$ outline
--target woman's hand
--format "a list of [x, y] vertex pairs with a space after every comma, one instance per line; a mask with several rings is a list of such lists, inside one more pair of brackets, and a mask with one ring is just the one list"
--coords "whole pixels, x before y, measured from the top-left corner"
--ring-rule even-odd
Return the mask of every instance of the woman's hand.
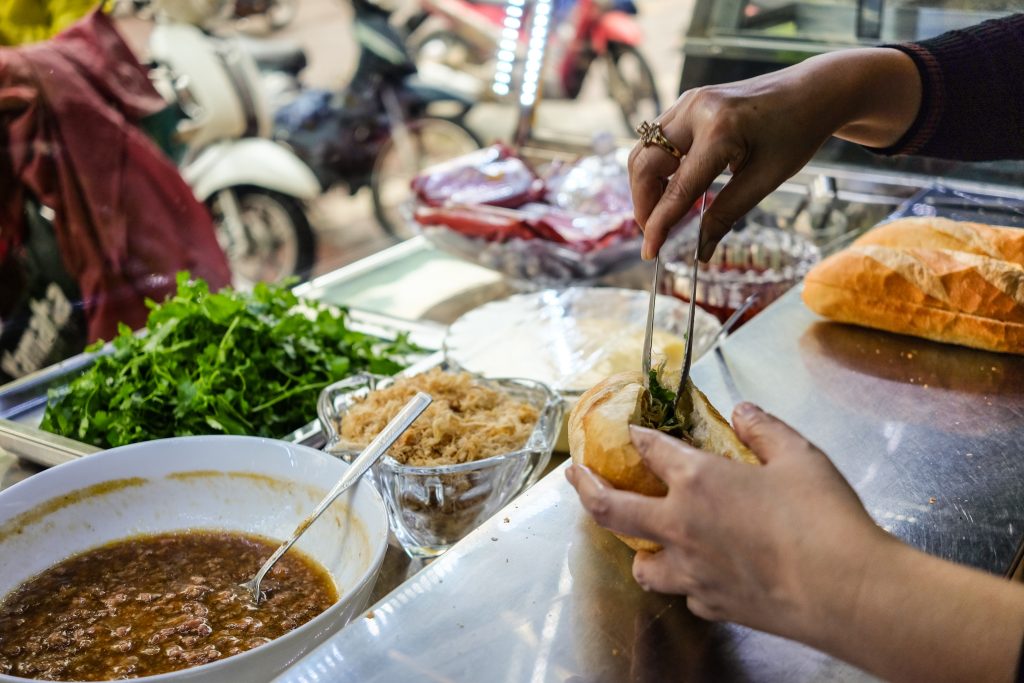
[[819, 56], [783, 70], [741, 82], [688, 90], [658, 119], [664, 134], [684, 155], [681, 161], [656, 145], [634, 147], [629, 165], [636, 219], [645, 231], [643, 258], [653, 259], [670, 231], [722, 171], [729, 167], [733, 176], [705, 213], [701, 260], [709, 259], [718, 243], [734, 223], [788, 178], [801, 169], [831, 134], [872, 146], [887, 146], [897, 141], [913, 122], [921, 102], [920, 79], [912, 59], [893, 49], [857, 49]]
[[633, 441], [648, 466], [670, 487], [666, 498], [653, 498], [614, 489], [586, 468], [572, 467], [569, 476], [584, 504], [600, 524], [617, 532], [656, 540], [665, 549], [655, 554], [639, 552], [634, 560], [634, 577], [646, 589], [687, 595], [689, 608], [702, 618], [733, 621], [792, 637], [805, 636], [806, 624], [821, 624], [824, 609], [854, 610], [867, 565], [893, 541], [873, 523], [853, 491], [823, 453], [788, 426], [750, 404], [740, 404], [733, 415], [737, 434], [765, 462], [763, 467], [752, 467], [698, 450], [660, 432], [633, 427]]
[[660, 499], [614, 489], [587, 468], [573, 465], [566, 473], [587, 509], [601, 525], [620, 533], [652, 539], [664, 547], [659, 553], [636, 553], [633, 575], [646, 589], [687, 595], [688, 607], [700, 617], [732, 621], [807, 643], [885, 679], [897, 681], [1012, 681], [1024, 632], [1024, 589], [1019, 584], [932, 557], [906, 546], [874, 525], [858, 498], [824, 454], [787, 425], [749, 404], [740, 404], [732, 417], [738, 435], [764, 463], [761, 467], [738, 463], [696, 449], [661, 433], [633, 427], [633, 441], [647, 465], [669, 486], [667, 495]]

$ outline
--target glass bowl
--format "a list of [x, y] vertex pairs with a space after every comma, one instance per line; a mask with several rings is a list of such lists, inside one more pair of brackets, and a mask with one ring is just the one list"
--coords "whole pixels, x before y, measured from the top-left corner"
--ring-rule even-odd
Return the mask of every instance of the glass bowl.
[[[708, 264], [700, 264], [696, 297], [698, 304], [723, 322], [752, 294], [758, 294], [758, 299], [739, 320], [737, 326], [743, 324], [800, 281], [820, 258], [820, 250], [809, 240], [793, 232], [749, 222], [744, 229], [731, 232], [721, 241]], [[662, 254], [665, 261], [660, 291], [686, 301], [690, 298], [692, 268], [697, 236], [696, 223], [681, 233]]]
[[[392, 531], [403, 548], [412, 558], [429, 558], [438, 556], [506, 505], [520, 492], [534, 483], [548, 465], [563, 417], [563, 404], [560, 398], [542, 383], [526, 379], [477, 380], [482, 384], [530, 404], [538, 410], [538, 421], [524, 446], [517, 450], [480, 460], [453, 465], [422, 467], [403, 465], [386, 454], [371, 469], [374, 484], [384, 499]], [[323, 450], [350, 462], [361, 450], [346, 442], [341, 435], [341, 425], [350, 406], [373, 390], [387, 387], [395, 378], [362, 373], [333, 384], [323, 389], [318, 404], [318, 416], [329, 439]]]

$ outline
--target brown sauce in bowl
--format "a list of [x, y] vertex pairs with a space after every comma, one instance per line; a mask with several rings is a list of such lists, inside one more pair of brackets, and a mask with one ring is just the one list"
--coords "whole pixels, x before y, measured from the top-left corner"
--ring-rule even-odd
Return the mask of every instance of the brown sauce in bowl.
[[293, 548], [283, 556], [260, 585], [268, 598], [256, 608], [239, 584], [249, 579], [276, 548], [278, 544], [247, 534], [219, 532], [181, 532], [124, 539], [71, 557], [22, 584], [0, 602], [0, 673], [43, 680], [92, 681], [134, 678], [178, 670], [211, 662], [255, 648], [306, 623], [337, 601], [337, 592], [327, 571]]

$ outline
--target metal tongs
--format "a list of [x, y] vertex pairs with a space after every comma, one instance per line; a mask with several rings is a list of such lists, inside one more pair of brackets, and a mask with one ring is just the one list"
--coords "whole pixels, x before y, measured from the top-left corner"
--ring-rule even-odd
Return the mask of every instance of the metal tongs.
[[[682, 398], [686, 394], [685, 385], [689, 375], [692, 362], [694, 325], [699, 257], [707, 195], [706, 190], [701, 198], [696, 245], [694, 252], [686, 337], [684, 341], [685, 345], [684, 361], [681, 371], [680, 379], [672, 412], [677, 412]], [[642, 368], [645, 388], [650, 390], [651, 360], [656, 300], [661, 271], [660, 249], [655, 259], [654, 274], [651, 287], [646, 324], [642, 362]]]

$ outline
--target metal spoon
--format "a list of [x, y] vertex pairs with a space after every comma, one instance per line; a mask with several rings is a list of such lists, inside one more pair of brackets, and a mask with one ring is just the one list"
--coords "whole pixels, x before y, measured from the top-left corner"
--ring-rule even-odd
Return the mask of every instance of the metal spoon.
[[424, 411], [432, 401], [432, 397], [420, 391], [399, 412], [355, 459], [334, 487], [317, 506], [312, 513], [297, 526], [290, 539], [281, 544], [250, 581], [245, 582], [239, 585], [251, 594], [254, 604], [258, 605], [265, 598], [260, 590], [261, 581], [274, 565], [323, 512], [343, 493], [349, 488], [378, 460]]

